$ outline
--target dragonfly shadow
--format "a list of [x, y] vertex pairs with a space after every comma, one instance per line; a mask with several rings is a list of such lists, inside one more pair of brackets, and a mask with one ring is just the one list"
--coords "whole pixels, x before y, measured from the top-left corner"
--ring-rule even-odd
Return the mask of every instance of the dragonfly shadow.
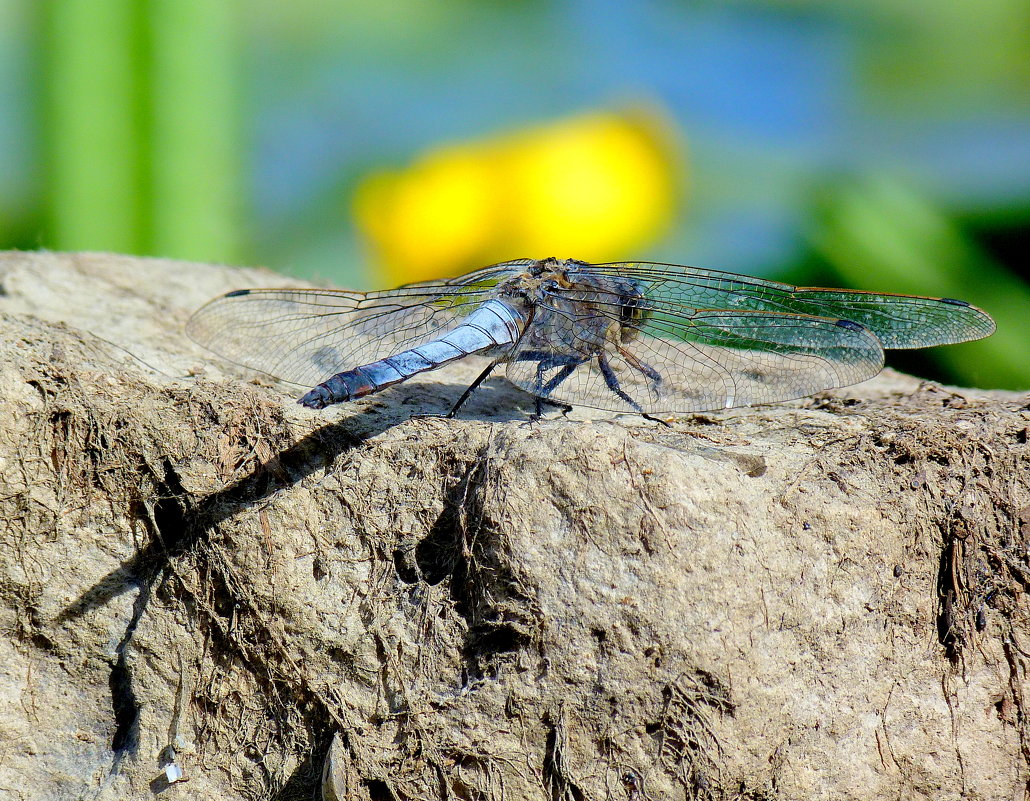
[[[446, 415], [465, 386], [456, 382], [441, 393], [439, 384], [391, 388], [379, 396], [383, 403], [362, 410], [342, 420], [323, 426], [258, 466], [248, 475], [223, 488], [194, 501], [181, 483], [174, 464], [166, 457], [162, 463], [163, 475], [155, 476], [158, 499], [148, 514], [141, 508], [135, 510], [136, 518], [151, 529], [151, 541], [120, 567], [107, 574], [59, 614], [57, 623], [74, 619], [130, 590], [150, 585], [172, 558], [186, 552], [214, 526], [279, 491], [326, 467], [342, 454], [418, 413]], [[461, 410], [459, 418], [489, 421], [512, 421], [528, 419], [531, 406], [527, 396], [499, 378], [484, 383]]]
[[187, 553], [206, 538], [214, 527], [277, 492], [328, 466], [343, 454], [361, 445], [364, 441], [396, 424], [396, 418], [367, 408], [342, 421], [323, 426], [258, 466], [247, 475], [219, 490], [195, 499], [185, 489], [172, 460], [165, 458], [161, 466], [163, 474], [154, 476], [157, 500], [148, 510], [142, 503], [132, 510], [133, 518], [148, 529], [149, 542], [120, 566], [100, 579], [57, 615], [55, 624], [69, 623], [133, 590], [140, 590], [131, 617], [117, 646], [110, 682], [115, 729], [110, 746], [118, 759], [136, 752], [138, 744], [136, 733], [140, 712], [126, 651], [155, 590], [168, 574], [171, 560]]
[[[78, 617], [129, 590], [150, 583], [172, 558], [186, 552], [214, 526], [279, 491], [326, 467], [342, 454], [358, 446], [367, 439], [394, 425], [394, 421], [384, 416], [363, 411], [352, 418], [320, 428], [258, 466], [246, 476], [221, 489], [193, 501], [183, 486], [170, 459], [165, 458], [163, 464], [164, 476], [156, 476], [158, 499], [147, 516], [142, 509], [135, 509], [137, 518], [151, 529], [151, 541], [120, 567], [105, 576], [60, 613], [56, 621], [61, 622]], [[362, 418], [360, 424], [355, 424], [357, 416]]]

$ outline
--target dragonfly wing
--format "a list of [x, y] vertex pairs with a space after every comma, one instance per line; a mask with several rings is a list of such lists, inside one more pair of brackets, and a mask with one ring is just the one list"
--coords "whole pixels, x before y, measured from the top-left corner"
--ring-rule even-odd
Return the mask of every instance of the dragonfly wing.
[[414, 284], [387, 291], [358, 293], [339, 290], [277, 289], [238, 290], [216, 298], [200, 309], [187, 323], [187, 334], [198, 343], [229, 361], [303, 387], [310, 387], [339, 372], [384, 358], [429, 340], [456, 325], [492, 295], [497, 282], [523, 268], [528, 261], [506, 262], [452, 280]]
[[685, 266], [640, 262], [584, 265], [582, 274], [628, 278], [636, 284], [643, 295], [679, 303], [687, 307], [775, 312], [851, 320], [873, 331], [886, 349], [916, 348], [955, 343], [987, 337], [995, 330], [994, 320], [985, 312], [960, 300], [836, 289], [802, 287], [740, 275]]
[[[624, 295], [592, 292], [588, 314], [576, 314], [557, 302], [536, 316], [512, 355], [507, 370], [508, 379], [528, 392], [553, 400], [618, 411], [655, 413], [704, 411], [780, 401], [806, 396], [822, 390], [853, 384], [876, 375], [883, 367], [883, 350], [878, 340], [867, 328], [849, 321], [793, 314], [741, 311], [688, 309], [671, 302], [644, 301], [637, 320], [626, 320]], [[585, 292], [574, 293], [582, 312]], [[549, 329], [536, 337], [535, 326]]]

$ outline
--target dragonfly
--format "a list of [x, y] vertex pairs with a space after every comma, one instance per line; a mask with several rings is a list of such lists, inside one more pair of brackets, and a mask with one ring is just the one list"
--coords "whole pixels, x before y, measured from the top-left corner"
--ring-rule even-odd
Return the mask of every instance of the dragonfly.
[[507, 380], [536, 398], [536, 417], [545, 403], [568, 411], [574, 404], [646, 416], [708, 411], [790, 400], [853, 384], [875, 376], [884, 366], [884, 349], [921, 348], [984, 338], [995, 330], [994, 320], [985, 312], [961, 300], [791, 285], [727, 272], [652, 262], [588, 263], [572, 259], [508, 260], [453, 279], [410, 284], [392, 290], [363, 293], [330, 289], [240, 289], [206, 303], [189, 321], [186, 332], [199, 344], [230, 361], [308, 390], [297, 402], [314, 410], [370, 395], [419, 374], [471, 356], [488, 357], [490, 363], [444, 416], [452, 418], [492, 370], [503, 365]]

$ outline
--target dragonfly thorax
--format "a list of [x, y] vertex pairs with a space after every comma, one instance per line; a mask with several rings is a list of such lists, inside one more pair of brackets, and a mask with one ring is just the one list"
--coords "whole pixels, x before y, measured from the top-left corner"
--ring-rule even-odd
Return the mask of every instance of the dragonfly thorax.
[[521, 311], [525, 311], [544, 302], [550, 293], [560, 288], [569, 289], [571, 285], [564, 271], [560, 268], [545, 271], [538, 269], [542, 262], [538, 262], [524, 272], [510, 277], [498, 286], [498, 296], [515, 304]]
[[640, 322], [648, 316], [646, 297], [637, 283], [628, 278], [592, 273], [584, 262], [549, 258], [533, 262], [523, 271], [506, 279], [497, 288], [497, 296], [523, 316], [529, 326], [527, 340], [564, 352], [588, 356], [606, 347], [605, 342], [627, 343], [637, 336]]

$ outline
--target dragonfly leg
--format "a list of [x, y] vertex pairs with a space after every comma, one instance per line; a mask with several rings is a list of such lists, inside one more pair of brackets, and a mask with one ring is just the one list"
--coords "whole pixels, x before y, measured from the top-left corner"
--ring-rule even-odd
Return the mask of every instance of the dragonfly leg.
[[544, 404], [556, 407], [561, 411], [563, 417], [573, 410], [572, 405], [540, 396], [535, 396], [535, 413], [530, 417], [530, 422], [534, 422], [542, 417]]
[[[545, 351], [525, 351], [518, 354], [516, 362], [537, 361], [536, 381], [533, 391], [535, 398], [535, 411], [529, 422], [534, 422], [542, 417], [544, 404], [559, 408], [564, 416], [574, 408], [569, 404], [546, 397], [573, 372], [575, 368], [587, 361], [584, 357], [567, 354], [557, 354]], [[545, 383], [544, 372], [556, 367], [562, 368]]]
[[[570, 375], [575, 368], [585, 362], [587, 358], [581, 356], [568, 354], [557, 354], [544, 351], [526, 351], [519, 354], [515, 361], [521, 362], [528, 361], [538, 361], [536, 379], [533, 393], [537, 396], [549, 401], [547, 396]], [[556, 367], [561, 367], [558, 373], [545, 383], [544, 378], [544, 372]], [[566, 405], [559, 402], [551, 402], [561, 406]]]
[[567, 362], [546, 384], [542, 383], [542, 369], [538, 368], [538, 373], [536, 387], [538, 396], [547, 399], [551, 392], [570, 376], [576, 367], [583, 363], [584, 360], [575, 360], [577, 361]]
[[650, 379], [654, 388], [657, 388], [662, 381], [662, 376], [656, 369], [641, 360], [634, 354], [621, 346], [617, 346], [617, 350], [626, 360], [629, 365]]
[[548, 395], [573, 372], [576, 367], [583, 363], [583, 359], [565, 363], [560, 371], [545, 384], [541, 385], [542, 378], [541, 374], [542, 370], [538, 370], [537, 387], [538, 391], [535, 397], [536, 411], [534, 417], [539, 418], [543, 412], [543, 404], [547, 404], [559, 408], [565, 417], [573, 408], [570, 404], [550, 399]]
[[490, 374], [499, 363], [499, 360], [495, 360], [469, 385], [450, 410], [444, 417], [449, 418], [453, 418], [459, 410], [478, 387]]
[[604, 351], [603, 350], [598, 352], [597, 356], [598, 364], [607, 386], [614, 393], [621, 398], [631, 406], [646, 419], [650, 421], [660, 423], [668, 427], [671, 427], [668, 422], [652, 416], [646, 413], [639, 404], [628, 395], [621, 387]]
[[556, 354], [549, 351], [527, 351], [529, 350], [519, 352], [515, 360], [520, 362], [525, 361], [537, 361], [546, 360], [554, 358]]
[[635, 409], [639, 413], [644, 414], [643, 408], [622, 389], [617, 377], [611, 367], [605, 352], [602, 350], [597, 353], [598, 364], [607, 386], [614, 393]]

